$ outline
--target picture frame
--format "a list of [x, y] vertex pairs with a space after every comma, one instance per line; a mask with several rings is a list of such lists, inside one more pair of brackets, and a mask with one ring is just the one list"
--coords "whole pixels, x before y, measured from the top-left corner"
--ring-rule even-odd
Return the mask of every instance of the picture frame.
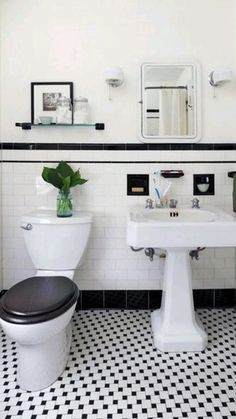
[[40, 124], [40, 117], [51, 117], [51, 123], [56, 123], [56, 104], [59, 97], [64, 96], [71, 99], [71, 104], [73, 104], [73, 82], [31, 82], [31, 124]]

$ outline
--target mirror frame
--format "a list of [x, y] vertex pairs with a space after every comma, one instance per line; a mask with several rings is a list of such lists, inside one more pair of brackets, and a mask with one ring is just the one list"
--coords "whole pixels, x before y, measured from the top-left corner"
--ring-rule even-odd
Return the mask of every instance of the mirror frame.
[[[139, 131], [138, 136], [140, 141], [146, 143], [194, 143], [200, 141], [201, 137], [201, 127], [202, 123], [201, 112], [201, 88], [200, 65], [198, 62], [190, 61], [185, 61], [183, 62], [168, 62], [154, 63], [152, 62], [148, 63], [144, 63], [141, 65], [140, 74], [141, 97], [139, 101], [138, 100], [139, 105], [138, 120]], [[144, 71], [145, 67], [150, 66], [164, 67], [173, 66], [184, 66], [193, 66], [193, 78], [194, 86], [196, 86], [194, 97], [194, 107], [195, 111], [194, 126], [194, 134], [186, 136], [152, 136], [144, 135], [143, 131], [144, 121], [143, 99], [144, 91]]]

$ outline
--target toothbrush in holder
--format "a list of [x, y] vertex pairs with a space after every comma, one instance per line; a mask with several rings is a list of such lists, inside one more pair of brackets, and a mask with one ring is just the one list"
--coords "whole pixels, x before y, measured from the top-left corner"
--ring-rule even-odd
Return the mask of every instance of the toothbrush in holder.
[[157, 188], [155, 188], [156, 194], [159, 200], [161, 200], [160, 195], [160, 194]]
[[160, 194], [157, 188], [155, 188], [155, 191], [158, 199], [157, 199], [156, 203], [156, 207], [162, 207], [162, 204]]

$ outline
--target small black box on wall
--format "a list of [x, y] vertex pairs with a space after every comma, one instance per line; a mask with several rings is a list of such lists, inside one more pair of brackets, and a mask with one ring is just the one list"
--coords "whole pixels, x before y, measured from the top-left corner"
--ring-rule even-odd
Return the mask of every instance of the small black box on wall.
[[147, 174], [128, 174], [127, 177], [127, 195], [149, 195], [149, 175]]
[[215, 193], [215, 178], [214, 174], [194, 174], [193, 177], [193, 195], [214, 195]]

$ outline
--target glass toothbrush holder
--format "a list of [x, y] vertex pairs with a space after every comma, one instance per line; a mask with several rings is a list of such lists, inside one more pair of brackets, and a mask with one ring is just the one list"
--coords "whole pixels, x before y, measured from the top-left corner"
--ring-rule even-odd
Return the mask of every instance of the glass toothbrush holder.
[[157, 199], [156, 202], [156, 208], [165, 208], [169, 205], [168, 204], [167, 198], [163, 198], [161, 199]]

